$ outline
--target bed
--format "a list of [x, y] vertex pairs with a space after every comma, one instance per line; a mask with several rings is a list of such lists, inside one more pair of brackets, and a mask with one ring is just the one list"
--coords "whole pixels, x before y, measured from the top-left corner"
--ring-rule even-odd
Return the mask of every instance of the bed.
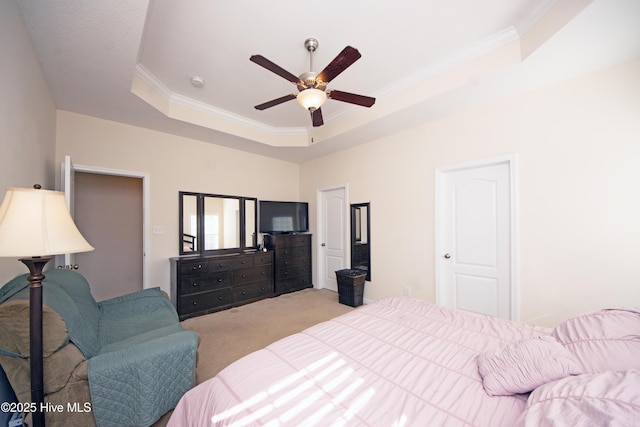
[[[403, 426], [424, 425], [443, 426], [590, 425], [598, 417], [610, 417], [617, 422], [599, 425], [633, 425], [640, 417], [640, 313], [634, 310], [604, 310], [567, 321], [553, 329], [518, 323], [440, 306], [416, 299], [392, 297], [378, 301], [279, 341], [239, 360], [185, 394], [171, 416], [167, 426], [238, 426], [253, 425], [276, 426]], [[581, 396], [599, 395], [590, 400], [567, 398], [577, 393]]]

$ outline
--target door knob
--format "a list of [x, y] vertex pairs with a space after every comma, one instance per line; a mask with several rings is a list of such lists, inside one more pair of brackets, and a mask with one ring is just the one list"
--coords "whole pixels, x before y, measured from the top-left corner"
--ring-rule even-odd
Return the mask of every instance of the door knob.
[[327, 245], [324, 243], [322, 243], [321, 246], [324, 247]]
[[451, 257], [452, 256], [448, 253], [446, 253], [445, 255], [444, 253], [444, 258], [446, 259], [450, 259]]

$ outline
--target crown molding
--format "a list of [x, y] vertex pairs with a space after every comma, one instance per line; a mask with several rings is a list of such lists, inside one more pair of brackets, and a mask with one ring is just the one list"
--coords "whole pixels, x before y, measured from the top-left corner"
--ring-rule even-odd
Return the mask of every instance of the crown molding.
[[545, 2], [541, 3], [539, 7], [531, 14], [527, 18], [526, 20], [516, 25], [516, 29], [519, 35], [521, 36], [531, 29], [542, 17], [546, 15], [549, 11], [559, 0], [548, 0]]
[[[231, 122], [241, 126], [250, 128], [255, 130], [273, 135], [302, 135], [307, 136], [309, 130], [305, 127], [289, 127], [289, 128], [269, 126], [257, 121], [248, 119], [245, 117], [213, 106], [203, 102], [174, 92], [152, 73], [139, 63], [135, 65], [134, 75], [140, 79], [161, 98], [165, 100], [170, 110], [172, 106], [178, 106], [218, 119]], [[170, 116], [169, 112], [165, 111], [161, 111], [164, 115]]]

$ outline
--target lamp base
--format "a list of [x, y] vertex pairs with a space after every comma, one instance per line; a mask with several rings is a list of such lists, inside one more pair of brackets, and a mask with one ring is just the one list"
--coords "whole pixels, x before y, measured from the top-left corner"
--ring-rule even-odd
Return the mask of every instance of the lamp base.
[[33, 426], [39, 427], [45, 425], [44, 413], [42, 407], [44, 403], [43, 366], [43, 313], [42, 282], [45, 277], [42, 273], [44, 267], [52, 258], [52, 256], [44, 256], [40, 257], [32, 257], [19, 259], [29, 268], [30, 274], [27, 278], [29, 282], [30, 308], [30, 363], [31, 385], [31, 398], [32, 402], [35, 406], [36, 411], [32, 413], [33, 421]]

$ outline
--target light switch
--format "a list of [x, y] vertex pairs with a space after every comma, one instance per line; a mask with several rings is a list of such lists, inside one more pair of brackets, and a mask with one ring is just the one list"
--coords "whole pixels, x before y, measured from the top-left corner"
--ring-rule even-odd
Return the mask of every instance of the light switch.
[[157, 235], [164, 234], [164, 227], [159, 225], [155, 225], [157, 226], [153, 226], [153, 234]]

